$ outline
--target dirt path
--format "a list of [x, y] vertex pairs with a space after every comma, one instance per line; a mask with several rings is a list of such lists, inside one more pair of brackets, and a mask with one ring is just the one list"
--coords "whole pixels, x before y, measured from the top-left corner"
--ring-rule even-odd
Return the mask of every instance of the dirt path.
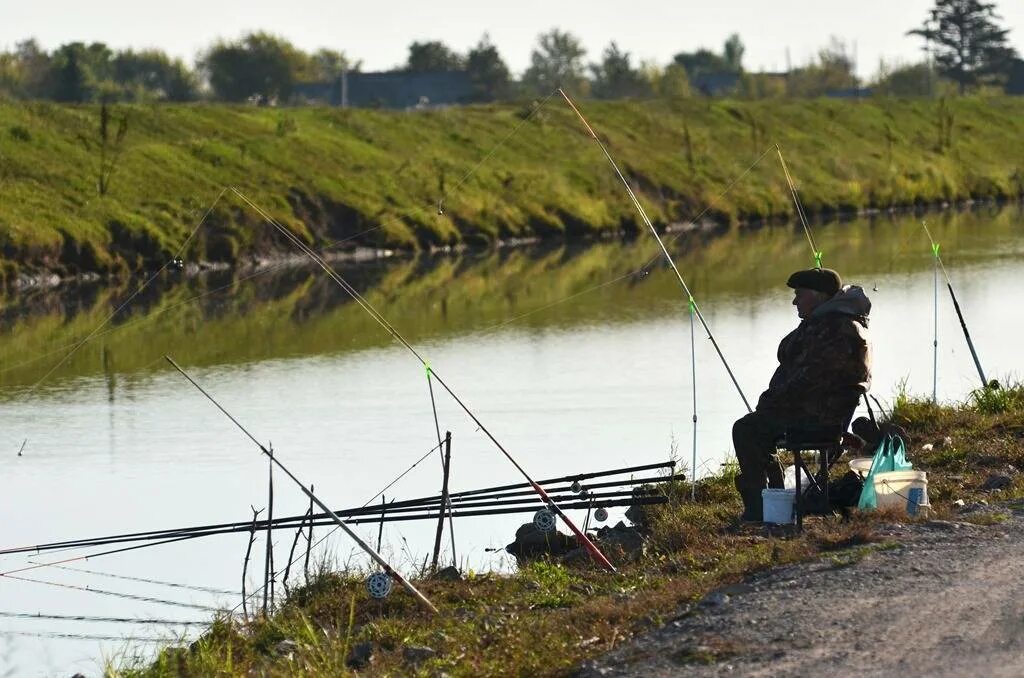
[[778, 568], [755, 576], [743, 583], [714, 593], [662, 629], [642, 637], [583, 667], [581, 676], [747, 675], [882, 676], [1024, 676], [1024, 510], [1017, 504], [1005, 522], [987, 526], [937, 521], [911, 526], [893, 525], [881, 530], [888, 542], [836, 553], [813, 562]]

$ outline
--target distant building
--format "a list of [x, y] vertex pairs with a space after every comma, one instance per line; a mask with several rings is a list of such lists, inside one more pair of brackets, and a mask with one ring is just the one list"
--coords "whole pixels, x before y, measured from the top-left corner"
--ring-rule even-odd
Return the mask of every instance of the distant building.
[[431, 72], [423, 73], [398, 71], [372, 73], [352, 72], [344, 74], [334, 82], [302, 83], [294, 87], [294, 97], [298, 102], [317, 103], [347, 107], [396, 108], [401, 109], [469, 103], [474, 90], [468, 74], [463, 71]]
[[1024, 60], [1017, 58], [1012, 61], [1008, 73], [1008, 79], [1005, 86], [1006, 93], [1012, 95], [1024, 95]]
[[828, 91], [823, 95], [828, 98], [838, 98], [842, 99], [859, 98], [864, 98], [872, 96], [873, 92], [873, 88], [868, 88], [854, 87]]
[[690, 81], [691, 87], [706, 96], [714, 97], [727, 96], [735, 93], [740, 81], [739, 73], [719, 72], [700, 72], [691, 77]]

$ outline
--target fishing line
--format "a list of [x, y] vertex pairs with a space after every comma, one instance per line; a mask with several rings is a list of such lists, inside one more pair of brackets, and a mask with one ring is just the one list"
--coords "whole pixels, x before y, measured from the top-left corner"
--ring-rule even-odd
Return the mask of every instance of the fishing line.
[[88, 342], [119, 313], [125, 308], [181, 255], [211, 214], [228, 189], [224, 187], [207, 210], [199, 222], [169, 259], [144, 281], [142, 285], [137, 289], [99, 324], [80, 341], [75, 344], [68, 352], [39, 379], [31, 385], [23, 397], [28, 397], [73, 355]]
[[6, 578], [67, 589], [93, 593], [132, 600], [200, 610], [212, 612], [218, 612], [218, 608], [192, 603], [188, 603], [107, 590], [86, 586], [82, 586], [49, 581], [16, 575], [5, 575]]
[[[45, 563], [35, 563], [31, 565], [3, 572], [0, 572], [0, 577], [7, 577], [17, 573], [61, 565], [68, 563], [86, 560], [103, 556], [130, 551], [145, 547], [177, 542], [190, 538], [190, 535], [185, 534], [160, 541], [154, 544], [145, 544], [115, 549], [86, 555], [68, 558], [57, 561]], [[84, 548], [89, 546], [72, 545], [65, 547], [65, 550], [71, 550], [79, 548]], [[134, 541], [132, 540], [116, 540], [119, 541]]]
[[209, 625], [210, 621], [198, 621], [163, 619], [145, 619], [118, 617], [78, 615], [68, 615], [33, 613], [21, 613], [0, 611], [0, 617], [14, 619], [37, 620], [75, 621], [114, 623], [125, 623], [155, 625], [177, 625], [188, 626]]
[[[407, 348], [426, 369], [427, 362], [391, 324], [328, 264], [293, 234], [236, 189], [231, 189], [299, 248], [309, 256], [388, 332], [394, 338]], [[525, 470], [500, 443], [465, 403], [460, 399], [435, 370], [432, 371], [433, 376], [465, 412], [534, 488], [537, 493], [548, 502], [550, 509], [566, 524], [593, 559], [610, 571], [615, 571], [614, 567], [594, 544], [556, 504], [548, 499], [544, 490], [532, 480]]]
[[169, 587], [189, 590], [217, 595], [237, 595], [238, 591], [232, 591], [195, 585], [189, 585], [152, 579], [110, 573], [90, 570], [81, 568], [70, 567], [65, 565], [52, 565], [57, 569], [123, 580], [164, 586]]
[[752, 412], [750, 405], [709, 326], [703, 316], [689, 288], [678, 269], [656, 229], [646, 213], [634, 192], [605, 145], [601, 140], [578, 108], [563, 90], [559, 89], [564, 99], [581, 120], [591, 136], [600, 148], [624, 186], [634, 206], [656, 240], [667, 262], [675, 274], [684, 292], [692, 305], [695, 313], [712, 343], [728, 374], [748, 411]]
[[776, 143], [775, 147], [794, 203], [797, 214], [809, 243], [815, 263], [816, 268], [822, 268], [822, 261], [823, 252], [818, 247], [813, 237], [806, 214], [799, 196], [797, 188], [782, 154], [780, 146]]
[[157, 643], [167, 643], [169, 638], [125, 636], [99, 635], [70, 633], [18, 631], [2, 630], [0, 635], [9, 635], [27, 637], [55, 639], [101, 641], [136, 642]]
[[939, 244], [935, 242], [930, 231], [927, 226], [926, 222], [922, 219], [922, 226], [931, 245], [933, 256], [941, 269], [957, 315], [966, 341], [982, 384], [983, 389], [989, 388], [990, 384], [986, 377], [979, 359], [959, 303], [955, 294], [953, 285], [939, 253]]

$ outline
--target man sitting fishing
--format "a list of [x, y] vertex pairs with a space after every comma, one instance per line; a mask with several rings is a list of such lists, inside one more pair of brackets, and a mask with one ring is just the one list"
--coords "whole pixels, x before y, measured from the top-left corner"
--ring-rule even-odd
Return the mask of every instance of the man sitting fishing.
[[870, 301], [858, 285], [843, 286], [839, 274], [833, 270], [816, 268], [792, 273], [786, 285], [794, 289], [794, 304], [801, 322], [798, 327], [781, 340], [778, 350], [779, 365], [753, 411], [736, 421], [733, 428], [733, 441], [740, 469], [736, 484], [744, 505], [743, 521], [762, 521], [762, 488], [783, 488], [783, 469], [776, 453], [775, 443], [790, 426], [807, 425], [822, 426], [837, 425], [845, 432], [860, 398], [870, 387], [871, 350], [867, 335]]

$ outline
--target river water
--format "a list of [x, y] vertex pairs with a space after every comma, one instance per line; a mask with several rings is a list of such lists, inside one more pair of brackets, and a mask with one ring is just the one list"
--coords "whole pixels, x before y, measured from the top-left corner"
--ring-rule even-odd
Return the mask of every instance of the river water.
[[[157, 283], [104, 326], [104, 320], [135, 289], [94, 286], [25, 293], [5, 300], [0, 341], [0, 453], [8, 458], [0, 477], [3, 524], [0, 547], [251, 518], [250, 508], [267, 505], [267, 464], [253, 444], [161, 358], [169, 353], [302, 479], [334, 507], [360, 505], [437, 443], [424, 368], [320, 272], [292, 267], [243, 279], [227, 272]], [[639, 268], [658, 252], [652, 240], [636, 241], [339, 265], [338, 270], [405, 336], [535, 478], [667, 460], [673, 453], [690, 468], [693, 428], [689, 314], [677, 282], [665, 266], [593, 289]], [[187, 541], [27, 571], [0, 580], [0, 665], [18, 675], [97, 674], [104, 658], [151, 653], [154, 640], [203, 627], [19, 618], [20, 613], [202, 622], [211, 613], [185, 605], [235, 607], [247, 534]], [[777, 341], [797, 323], [785, 277], [814, 263], [801, 230], [780, 227], [691, 231], [675, 236], [670, 248], [751, 403], [774, 371]], [[914, 394], [932, 393], [933, 261], [919, 218], [908, 215], [857, 220], [814, 227], [825, 264], [866, 289], [873, 306], [874, 394], [885, 404], [903, 383]], [[1024, 215], [1015, 207], [928, 215], [989, 377], [1006, 379], [1016, 372], [1024, 319], [1015, 306], [1024, 293]], [[697, 328], [697, 475], [713, 472], [730, 456], [730, 424], [746, 410], [711, 346]], [[515, 470], [446, 395], [435, 388], [440, 427], [453, 433], [453, 491], [520, 481]], [[938, 394], [943, 400], [964, 400], [979, 380], [944, 287], [939, 296]], [[464, 568], [508, 570], [513, 565], [500, 551], [526, 516], [463, 519], [455, 523], [457, 559]], [[433, 544], [433, 523], [394, 523], [384, 529], [383, 552], [407, 570], [420, 562]], [[436, 493], [440, 484], [439, 461], [429, 457], [386, 493], [390, 499]], [[369, 561], [337, 533], [314, 552], [365, 569]], [[307, 500], [277, 475], [275, 515], [305, 512]], [[3, 572], [84, 554], [81, 550], [0, 558]], [[277, 564], [286, 561], [293, 535], [279, 532], [274, 543]], [[264, 541], [256, 539], [250, 580], [260, 578]], [[358, 532], [375, 542], [376, 527], [361, 526]], [[67, 349], [101, 328], [69, 358]], [[157, 599], [146, 602], [100, 591]], [[144, 578], [178, 586], [109, 576]]]

